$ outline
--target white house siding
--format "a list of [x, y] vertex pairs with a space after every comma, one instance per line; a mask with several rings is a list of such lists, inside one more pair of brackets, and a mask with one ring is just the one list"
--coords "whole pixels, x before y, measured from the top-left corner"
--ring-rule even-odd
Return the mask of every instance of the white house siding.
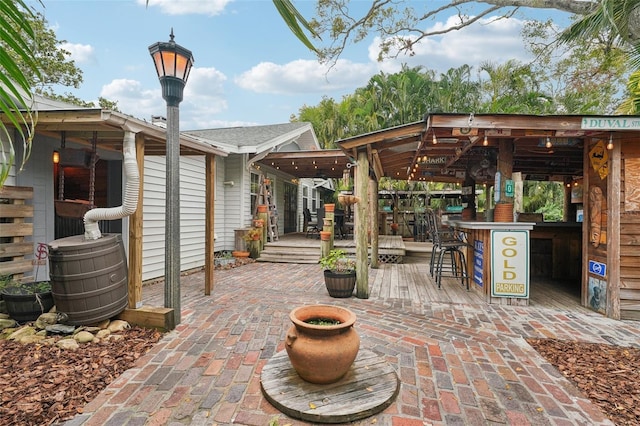
[[234, 182], [233, 186], [229, 185], [224, 185], [224, 215], [225, 217], [224, 228], [219, 228], [217, 219], [216, 222], [216, 228], [219, 238], [222, 236], [222, 241], [216, 245], [216, 250], [231, 250], [235, 249], [235, 230], [245, 228], [250, 225], [251, 214], [250, 197], [250, 174], [246, 167], [245, 156], [243, 153], [238, 155], [229, 155], [225, 160], [225, 168], [224, 182]]
[[205, 219], [206, 197], [205, 176], [205, 156], [181, 156], [180, 161], [180, 202], [181, 206], [180, 213], [181, 265], [181, 270], [186, 270], [204, 266], [205, 262]]
[[165, 170], [165, 156], [145, 156], [144, 166], [143, 205], [143, 245], [142, 268], [142, 279], [147, 280], [164, 276], [165, 236], [165, 187], [164, 183], [166, 179]]
[[[205, 214], [205, 162], [204, 156], [182, 157], [180, 159], [180, 212], [181, 270], [187, 270], [203, 266], [205, 252], [204, 248]], [[166, 176], [165, 171], [166, 160], [164, 156], [145, 156], [144, 179], [143, 224], [143, 253], [142, 280], [148, 280], [164, 276], [165, 242], [165, 198], [166, 194], [165, 183]]]
[[225, 171], [226, 157], [215, 156], [215, 180], [214, 203], [214, 231], [216, 238], [214, 245], [214, 251], [224, 250], [229, 244], [224, 231], [226, 227], [225, 206], [225, 187], [223, 182], [225, 181]]

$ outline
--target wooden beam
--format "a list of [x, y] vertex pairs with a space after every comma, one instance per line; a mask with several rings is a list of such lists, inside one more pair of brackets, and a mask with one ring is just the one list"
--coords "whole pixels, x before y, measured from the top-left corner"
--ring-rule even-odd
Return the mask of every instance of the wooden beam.
[[621, 181], [622, 177], [621, 172], [621, 141], [618, 139], [614, 145], [614, 149], [609, 151], [609, 174], [607, 178], [607, 263], [608, 267], [606, 309], [607, 316], [616, 320], [621, 320], [620, 303], [620, 284], [621, 280], [620, 263], [620, 229]]
[[378, 181], [384, 176], [384, 170], [382, 166], [378, 151], [377, 149], [372, 149], [374, 150], [371, 150], [373, 165], [373, 169], [375, 174]]
[[379, 142], [392, 141], [401, 138], [420, 137], [426, 129], [425, 123], [421, 121], [422, 122], [413, 123], [358, 136], [336, 141], [343, 149], [348, 150], [364, 146], [371, 143]]
[[119, 319], [126, 321], [131, 324], [147, 328], [154, 328], [166, 331], [174, 330], [176, 325], [174, 321], [173, 309], [161, 307], [143, 306], [137, 309], [126, 309], [116, 317]]
[[361, 197], [360, 202], [357, 203], [355, 228], [356, 252], [356, 297], [363, 299], [369, 299], [368, 276], [368, 210], [369, 196], [368, 192], [369, 178], [369, 163], [366, 150], [358, 151], [356, 173], [356, 182], [357, 187], [356, 194]]
[[140, 181], [138, 201], [136, 210], [129, 218], [129, 238], [128, 243], [129, 247], [128, 280], [128, 307], [132, 309], [140, 307], [142, 303], [142, 277], [143, 243], [143, 225], [144, 171], [145, 145], [144, 136], [139, 133], [135, 136], [136, 142], [136, 156]]
[[369, 205], [368, 209], [369, 213], [370, 221], [371, 249], [371, 260], [370, 262], [371, 268], [378, 269], [378, 245], [379, 241], [378, 222], [378, 184], [376, 180], [369, 176], [368, 183], [368, 191]]
[[214, 200], [215, 194], [215, 155], [207, 154], [205, 158], [206, 165], [205, 180], [205, 270], [205, 284], [204, 295], [210, 295], [214, 285], [214, 272], [215, 260], [214, 262], [215, 242], [214, 238], [215, 222], [214, 218], [215, 208], [215, 204]]
[[446, 169], [452, 165], [456, 162], [475, 145], [480, 139], [481, 138], [477, 138], [473, 141], [470, 140], [468, 144], [463, 146], [460, 150], [456, 150], [454, 157], [447, 162], [444, 168]]

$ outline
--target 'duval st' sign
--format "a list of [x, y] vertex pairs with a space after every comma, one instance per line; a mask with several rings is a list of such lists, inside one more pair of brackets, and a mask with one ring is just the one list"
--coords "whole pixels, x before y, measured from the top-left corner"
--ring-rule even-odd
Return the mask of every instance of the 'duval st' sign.
[[491, 230], [491, 297], [504, 297], [525, 298], [529, 298], [529, 232], [525, 230], [507, 230], [505, 231]]

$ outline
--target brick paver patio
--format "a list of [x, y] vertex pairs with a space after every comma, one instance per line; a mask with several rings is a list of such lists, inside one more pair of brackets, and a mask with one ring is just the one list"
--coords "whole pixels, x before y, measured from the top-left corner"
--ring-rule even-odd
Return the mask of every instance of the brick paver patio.
[[[255, 263], [230, 270], [216, 271], [216, 284], [211, 296], [203, 296], [204, 274], [196, 273], [182, 278], [182, 323], [165, 337], [131, 369], [118, 378], [67, 425], [270, 425], [302, 425], [307, 423], [289, 418], [272, 407], [260, 391], [260, 370], [273, 355], [282, 350], [285, 333], [290, 324], [288, 312], [298, 305], [315, 303], [336, 304], [352, 309], [358, 317], [356, 328], [361, 338], [361, 346], [378, 354], [393, 366], [401, 381], [400, 392], [395, 402], [383, 412], [352, 424], [405, 426], [424, 425], [603, 425], [612, 424], [591, 402], [525, 342], [528, 337], [569, 339], [637, 346], [640, 336], [640, 323], [609, 320], [596, 313], [580, 310], [441, 303], [399, 299], [336, 299], [328, 297], [318, 265]], [[161, 283], [143, 288], [144, 304], [163, 305], [163, 287]], [[370, 270], [370, 283], [376, 283], [377, 270]], [[425, 285], [435, 285], [425, 277]]]

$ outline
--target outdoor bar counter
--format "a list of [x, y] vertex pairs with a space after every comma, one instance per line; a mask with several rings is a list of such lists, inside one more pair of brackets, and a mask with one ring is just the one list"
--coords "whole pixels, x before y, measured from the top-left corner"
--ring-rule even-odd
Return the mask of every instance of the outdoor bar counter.
[[467, 268], [470, 278], [470, 289], [484, 294], [488, 303], [519, 305], [528, 305], [529, 297], [530, 263], [530, 231], [534, 229], [535, 222], [495, 222], [452, 220], [447, 220], [442, 223], [462, 232], [468, 244], [466, 256]]

